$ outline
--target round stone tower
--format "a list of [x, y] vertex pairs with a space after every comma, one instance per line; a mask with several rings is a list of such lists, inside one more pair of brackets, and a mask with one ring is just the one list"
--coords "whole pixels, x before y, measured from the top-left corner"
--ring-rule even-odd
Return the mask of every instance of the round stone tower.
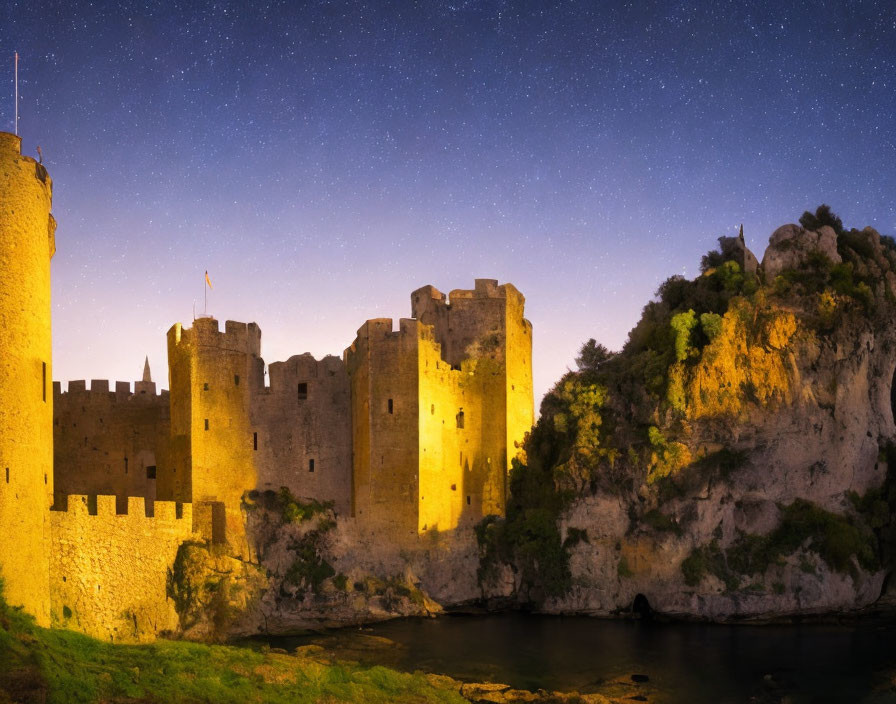
[[21, 154], [21, 137], [0, 131], [0, 503], [0, 576], [4, 583], [4, 595], [8, 604], [22, 606], [43, 625], [50, 624], [49, 583], [49, 511], [53, 487], [53, 404], [51, 360], [50, 261], [55, 251], [55, 222], [51, 210], [52, 184], [45, 168], [34, 159]]

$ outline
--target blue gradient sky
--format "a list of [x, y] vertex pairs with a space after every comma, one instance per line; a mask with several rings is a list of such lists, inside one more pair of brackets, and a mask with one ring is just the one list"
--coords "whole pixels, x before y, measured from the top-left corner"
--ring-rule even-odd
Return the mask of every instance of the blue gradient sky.
[[443, 290], [471, 287], [476, 276], [511, 281], [525, 294], [534, 330], [534, 368], [537, 399], [573, 361], [577, 348], [589, 337], [618, 348], [660, 282], [673, 273], [695, 275], [700, 255], [743, 223], [748, 243], [760, 257], [772, 230], [826, 201], [847, 224], [896, 235], [896, 5], [888, 0], [857, 2], [432, 2], [406, 3], [242, 2], [29, 2], [0, 3], [0, 52], [9, 69], [0, 71], [0, 128], [12, 130], [12, 51], [20, 53], [20, 129], [27, 154], [40, 145], [54, 182], [58, 250], [53, 263], [54, 378], [138, 379], [147, 353], [158, 381], [165, 379], [165, 331], [174, 321], [190, 322], [194, 299], [201, 310], [205, 269], [213, 280], [208, 310], [218, 318], [258, 322], [267, 362], [303, 352], [341, 354], [365, 318], [408, 316], [410, 291], [429, 282]]

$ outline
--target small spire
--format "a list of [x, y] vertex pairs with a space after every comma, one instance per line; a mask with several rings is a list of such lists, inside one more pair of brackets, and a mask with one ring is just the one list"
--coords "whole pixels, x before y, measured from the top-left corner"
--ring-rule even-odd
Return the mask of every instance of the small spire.
[[744, 242], [743, 223], [742, 225], [741, 223], [739, 233], [739, 238], [741, 242]]
[[148, 360], [148, 356], [146, 356], [142, 380], [144, 382], [150, 382], [152, 381], [151, 377], [150, 368]]

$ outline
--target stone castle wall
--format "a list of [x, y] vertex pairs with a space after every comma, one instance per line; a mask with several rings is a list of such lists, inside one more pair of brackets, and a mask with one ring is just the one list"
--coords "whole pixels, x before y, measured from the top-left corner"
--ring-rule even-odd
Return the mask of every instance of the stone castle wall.
[[0, 503], [0, 576], [4, 583], [4, 597], [11, 605], [21, 605], [42, 624], [49, 623], [49, 551], [48, 512], [53, 490], [53, 409], [51, 344], [50, 261], [55, 251], [55, 222], [51, 211], [52, 183], [45, 168], [34, 159], [21, 155], [21, 138], [0, 131]]
[[138, 496], [155, 501], [157, 476], [171, 466], [168, 455], [170, 428], [169, 397], [167, 392], [156, 394], [145, 388], [148, 384], [138, 381], [136, 392], [132, 394], [130, 382], [117, 382], [112, 391], [107, 380], [93, 380], [88, 391], [84, 381], [69, 381], [67, 392], [62, 392], [60, 382], [54, 382], [54, 490], [57, 497], [72, 494], [92, 494], [113, 495], [117, 497], [119, 510], [125, 510], [128, 496]]
[[418, 378], [420, 403], [419, 440], [419, 532], [453, 530], [461, 526], [468, 527], [488, 514], [503, 513], [503, 466], [500, 454], [496, 454], [501, 446], [503, 425], [488, 414], [489, 400], [486, 393], [499, 366], [492, 359], [465, 360], [457, 370], [441, 358], [440, 348], [428, 326], [421, 326]]
[[418, 523], [419, 402], [418, 371], [418, 352], [421, 324], [416, 320], [400, 319], [399, 330], [393, 331], [392, 319], [375, 319], [367, 322], [359, 329], [357, 338], [344, 356], [351, 383], [351, 402], [353, 463], [352, 474], [352, 515], [365, 526], [399, 540], [409, 539], [417, 535]]
[[[513, 391], [521, 398], [523, 416], [532, 419], [530, 325], [522, 316], [523, 299], [513, 287], [479, 279], [473, 291], [452, 291], [452, 302], [430, 286], [412, 294], [412, 307], [420, 319], [401, 319], [395, 331], [391, 318], [367, 321], [343, 358], [300, 355], [269, 365], [267, 383], [260, 351], [261, 332], [257, 325], [226, 321], [223, 331], [215, 318], [198, 318], [190, 329], [177, 324], [168, 332], [170, 393], [157, 394], [147, 374], [131, 394], [129, 384], [117, 383], [113, 392], [103, 380], [70, 382], [66, 393], [56, 386], [57, 510], [52, 513], [52, 582], [54, 622], [106, 638], [140, 640], [177, 624], [160, 580], [173, 563], [179, 543], [191, 538], [228, 546], [230, 554], [255, 561], [252, 536], [246, 534], [247, 501], [253, 491], [277, 491], [283, 486], [300, 499], [333, 500], [338, 516], [352, 517], [355, 530], [398, 546], [415, 547], [423, 535], [466, 532], [486, 514], [504, 514], [510, 449], [526, 432], [508, 412], [507, 397]], [[158, 507], [155, 516], [145, 516], [143, 498]], [[190, 510], [172, 519], [171, 512], [182, 503]], [[94, 500], [80, 494], [109, 493]]]
[[276, 490], [286, 486], [295, 496], [334, 502], [337, 513], [344, 516], [350, 514], [351, 439], [349, 379], [342, 360], [332, 355], [316, 361], [309, 353], [269, 365], [268, 386], [252, 396], [251, 405], [251, 440], [255, 455], [258, 490]]
[[167, 502], [145, 503], [142, 497], [129, 497], [125, 513], [117, 510], [115, 496], [74, 496], [65, 497], [49, 515], [52, 539], [50, 546], [50, 589], [53, 624], [74, 629], [96, 637], [116, 641], [152, 640], [158, 633], [177, 630], [178, 619], [174, 604], [167, 596], [167, 582], [180, 545], [192, 537], [192, 506]]

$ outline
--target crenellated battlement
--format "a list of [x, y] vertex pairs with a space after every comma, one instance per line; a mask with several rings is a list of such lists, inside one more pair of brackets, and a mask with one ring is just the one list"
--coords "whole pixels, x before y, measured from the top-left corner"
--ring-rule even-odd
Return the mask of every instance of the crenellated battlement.
[[229, 320], [225, 322], [225, 331], [221, 333], [218, 319], [210, 317], [203, 317], [194, 319], [192, 328], [185, 328], [181, 323], [177, 323], [170, 328], [167, 334], [170, 345], [179, 346], [184, 344], [197, 346], [217, 348], [223, 350], [243, 353], [255, 356], [260, 356], [261, 343], [261, 332], [259, 326], [255, 323], [243, 323]]
[[399, 318], [399, 326], [397, 330], [393, 327], [393, 318], [369, 319], [358, 329], [355, 342], [363, 341], [398, 340], [407, 337], [418, 338], [421, 334], [421, 324], [419, 320], [412, 318]]
[[525, 303], [525, 298], [512, 283], [499, 284], [496, 279], [474, 279], [474, 289], [454, 289], [447, 295], [431, 285], [423, 286], [412, 292], [411, 296], [413, 313], [415, 318], [420, 318], [420, 312], [440, 307], [450, 308], [452, 303], [459, 300], [482, 299], [494, 299], [505, 300], [522, 307]]
[[294, 384], [311, 380], [326, 379], [339, 376], [344, 377], [346, 373], [343, 359], [332, 355], [328, 355], [319, 360], [309, 353], [294, 355], [285, 361], [271, 363], [268, 367], [268, 384], [264, 391], [278, 393], [287, 389], [291, 391]]
[[128, 496], [125, 503], [113, 495], [96, 495], [70, 494], [57, 496], [51, 510], [55, 513], [67, 513], [75, 516], [126, 517], [159, 521], [184, 521], [189, 526], [192, 522], [192, 503], [166, 501], [147, 501], [143, 496]]
[[88, 388], [86, 380], [68, 380], [66, 390], [62, 391], [62, 381], [53, 381], [53, 393], [55, 398], [64, 401], [66, 396], [77, 396], [80, 401], [93, 395], [117, 401], [135, 399], [143, 397], [156, 398], [166, 402], [169, 396], [168, 390], [164, 389], [156, 391], [154, 382], [134, 382], [134, 389], [132, 393], [132, 383], [125, 381], [115, 381], [112, 388], [108, 379], [92, 379]]

